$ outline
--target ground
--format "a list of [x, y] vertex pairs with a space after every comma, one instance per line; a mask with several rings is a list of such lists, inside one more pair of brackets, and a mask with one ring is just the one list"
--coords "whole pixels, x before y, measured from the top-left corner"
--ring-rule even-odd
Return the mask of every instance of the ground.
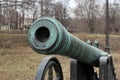
[[[39, 54], [38, 54], [33, 51], [28, 45], [27, 39], [27, 35], [25, 34], [0, 34], [0, 80], [34, 80], [34, 79], [38, 66], [42, 60], [47, 56]], [[120, 39], [120, 35], [111, 35], [110, 41], [111, 47], [111, 54], [113, 57], [115, 68], [117, 75], [118, 80], [120, 79], [120, 53], [119, 48], [120, 50], [120, 45], [119, 41]], [[100, 48], [103, 49], [104, 49], [105, 40], [104, 35], [100, 35], [98, 34], [94, 35], [90, 34], [92, 35], [81, 34], [77, 33], [78, 34], [73, 34], [76, 36], [81, 39], [85, 41], [88, 39], [91, 39], [93, 43], [94, 39], [99, 39], [100, 41]], [[69, 80], [69, 74], [70, 76], [69, 70], [70, 62], [70, 58], [65, 57], [56, 55], [56, 56], [60, 61], [61, 65], [62, 64], [64, 75], [64, 80]]]

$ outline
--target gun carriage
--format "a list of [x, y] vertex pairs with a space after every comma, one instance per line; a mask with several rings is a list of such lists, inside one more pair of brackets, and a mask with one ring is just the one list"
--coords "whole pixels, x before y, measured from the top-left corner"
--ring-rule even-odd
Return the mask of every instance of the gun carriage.
[[[70, 72], [70, 79], [73, 80], [116, 80], [116, 76], [114, 70], [114, 66], [112, 61], [112, 57], [107, 53], [97, 48], [99, 44], [97, 40], [93, 45], [89, 45], [91, 44], [89, 40], [87, 43], [86, 43], [69, 33], [65, 28], [60, 22], [53, 18], [48, 17], [44, 17], [35, 21], [31, 26], [29, 30], [28, 37], [29, 43], [31, 47], [34, 51], [38, 53], [47, 55], [56, 54], [69, 57], [73, 59], [71, 59]], [[57, 58], [53, 57], [46, 57], [42, 62], [39, 67], [36, 75], [35, 80], [44, 80], [45, 78], [45, 74], [48, 73], [48, 79], [49, 80], [63, 80], [62, 68], [61, 67], [59, 62]], [[98, 74], [94, 71], [94, 67], [98, 67], [99, 69], [99, 74]], [[54, 68], [56, 75], [56, 79], [53, 79], [52, 74], [53, 76], [53, 68]], [[48, 69], [48, 72], [47, 71]]]

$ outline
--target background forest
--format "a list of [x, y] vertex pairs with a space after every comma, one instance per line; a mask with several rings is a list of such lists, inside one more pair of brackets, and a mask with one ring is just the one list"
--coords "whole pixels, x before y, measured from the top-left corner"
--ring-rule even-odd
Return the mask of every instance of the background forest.
[[[32, 22], [33, 22], [37, 19], [43, 16], [48, 16], [53, 17], [60, 21], [69, 31], [73, 32], [92, 33], [104, 33], [105, 31], [105, 24], [106, 8], [105, 1], [103, 0], [64, 0], [0, 0], [0, 30], [10, 30], [8, 31], [16, 30], [28, 30]], [[119, 24], [120, 18], [120, 1], [118, 0], [110, 0], [109, 3], [109, 17], [110, 17], [109, 21], [110, 29], [110, 33], [114, 33], [116, 34], [120, 33], [120, 22]]]

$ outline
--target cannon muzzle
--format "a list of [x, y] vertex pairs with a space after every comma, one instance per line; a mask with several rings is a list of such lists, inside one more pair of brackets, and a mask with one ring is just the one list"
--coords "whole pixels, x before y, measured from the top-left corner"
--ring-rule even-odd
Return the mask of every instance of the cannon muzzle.
[[99, 58], [102, 56], [106, 56], [109, 55], [105, 52], [99, 49], [94, 47], [95, 46], [90, 46], [90, 45], [77, 38], [68, 32], [63, 26], [60, 22], [53, 18], [48, 17], [44, 17], [42, 18], [41, 18], [35, 21], [31, 26], [29, 30], [28, 38], [30, 46], [32, 47], [32, 49], [38, 53], [48, 55], [53, 54], [57, 54], [65, 56], [70, 57], [77, 60], [90, 65], [98, 66], [99, 62]]

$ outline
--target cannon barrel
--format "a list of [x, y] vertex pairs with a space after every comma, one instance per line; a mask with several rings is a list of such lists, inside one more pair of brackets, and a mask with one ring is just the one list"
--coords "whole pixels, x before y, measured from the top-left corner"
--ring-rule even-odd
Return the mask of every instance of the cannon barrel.
[[106, 56], [109, 55], [105, 52], [88, 44], [77, 38], [68, 32], [63, 26], [60, 22], [53, 18], [47, 17], [43, 17], [39, 19], [34, 22], [31, 26], [29, 30], [28, 37], [29, 43], [32, 49], [38, 53], [48, 55], [53, 54], [57, 54], [65, 56], [70, 57], [84, 63], [95, 66], [98, 66], [99, 62], [99, 58], [102, 56]]

